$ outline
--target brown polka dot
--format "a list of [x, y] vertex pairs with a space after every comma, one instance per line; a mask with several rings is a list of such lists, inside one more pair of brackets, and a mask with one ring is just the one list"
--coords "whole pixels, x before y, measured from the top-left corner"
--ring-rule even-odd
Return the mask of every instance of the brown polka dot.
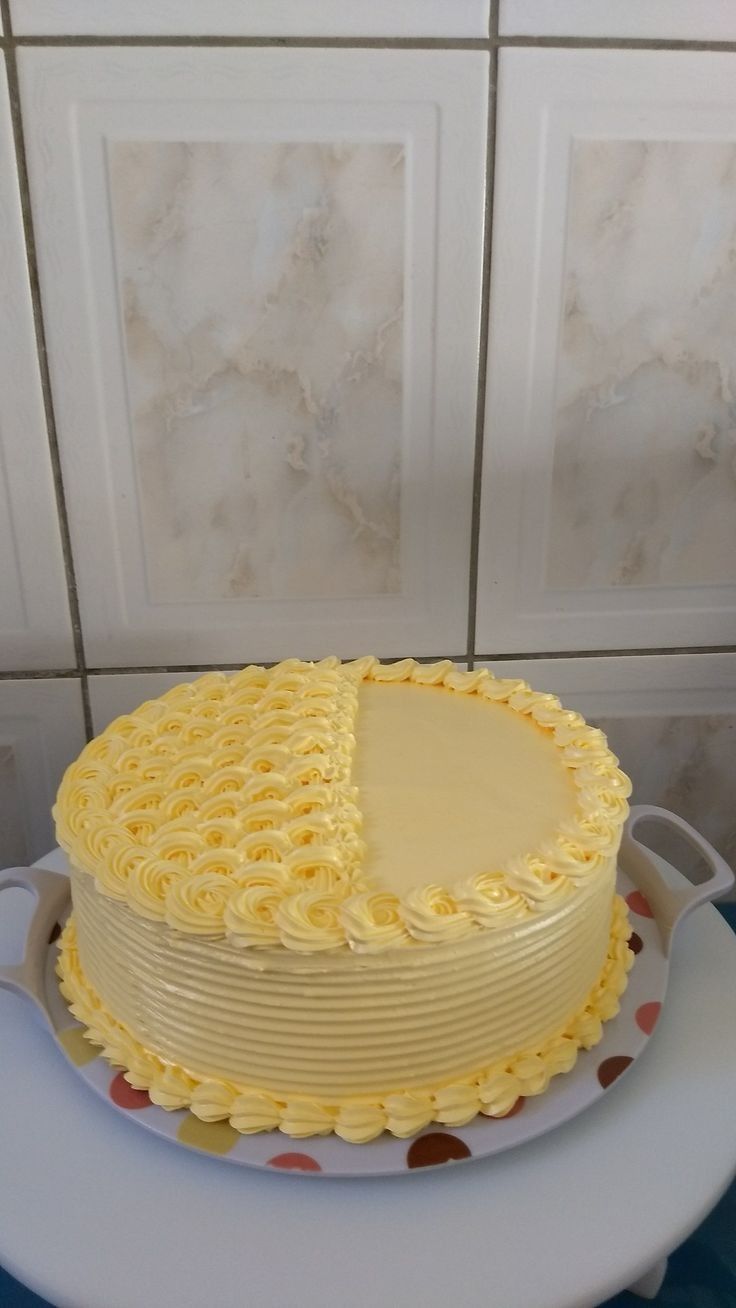
[[268, 1160], [268, 1165], [277, 1168], [287, 1170], [296, 1170], [308, 1172], [320, 1172], [322, 1168], [316, 1159], [304, 1153], [298, 1152], [286, 1152], [275, 1156]]
[[112, 1080], [109, 1087], [109, 1094], [112, 1101], [119, 1107], [130, 1110], [145, 1108], [152, 1106], [148, 1091], [136, 1089], [128, 1083], [121, 1070]]
[[407, 1154], [407, 1164], [410, 1169], [441, 1164], [471, 1157], [471, 1151], [466, 1144], [457, 1137], [445, 1132], [433, 1132], [418, 1138], [412, 1143]]
[[61, 933], [61, 927], [58, 922], [53, 925], [48, 938], [48, 944], [53, 944], [59, 937]]
[[609, 1087], [631, 1064], [633, 1060], [630, 1056], [619, 1055], [609, 1057], [602, 1062], [598, 1068], [597, 1074], [600, 1085], [605, 1089]]
[[636, 956], [643, 950], [643, 942], [640, 936], [635, 932], [633, 932], [628, 941], [628, 947]]

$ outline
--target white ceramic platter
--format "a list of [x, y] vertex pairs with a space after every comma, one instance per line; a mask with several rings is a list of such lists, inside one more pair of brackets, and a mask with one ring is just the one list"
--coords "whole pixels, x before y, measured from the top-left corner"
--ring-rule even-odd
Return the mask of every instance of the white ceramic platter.
[[[652, 1036], [666, 993], [672, 938], [678, 922], [693, 908], [726, 892], [733, 884], [733, 875], [715, 850], [683, 820], [661, 809], [641, 805], [632, 810], [621, 847], [618, 889], [629, 905], [636, 958], [617, 1018], [605, 1024], [602, 1042], [590, 1051], [581, 1053], [572, 1072], [555, 1077], [544, 1095], [520, 1100], [503, 1120], [479, 1116], [466, 1126], [448, 1128], [435, 1123], [410, 1140], [399, 1140], [386, 1133], [368, 1145], [351, 1145], [333, 1135], [296, 1141], [277, 1132], [242, 1136], [226, 1122], [203, 1123], [186, 1109], [168, 1112], [152, 1104], [145, 1092], [133, 1090], [84, 1037], [60, 993], [55, 972], [57, 927], [69, 910], [68, 878], [40, 868], [0, 871], [0, 887], [21, 885], [33, 891], [38, 901], [28, 934], [24, 962], [18, 967], [0, 968], [0, 985], [30, 997], [41, 1012], [62, 1053], [72, 1063], [81, 1079], [116, 1110], [135, 1123], [181, 1147], [216, 1155], [229, 1163], [259, 1168], [274, 1168], [308, 1176], [355, 1177], [395, 1175], [448, 1163], [488, 1157], [535, 1138], [576, 1116], [606, 1093], [616, 1080], [633, 1066]], [[634, 826], [646, 819], [675, 827], [702, 856], [709, 870], [708, 879], [696, 886], [633, 837]]]

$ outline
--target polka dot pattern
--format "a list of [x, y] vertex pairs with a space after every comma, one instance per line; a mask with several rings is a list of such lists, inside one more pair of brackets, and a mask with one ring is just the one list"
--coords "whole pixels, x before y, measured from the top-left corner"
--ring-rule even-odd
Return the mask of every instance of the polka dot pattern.
[[221, 1156], [226, 1155], [240, 1138], [239, 1133], [226, 1121], [204, 1122], [187, 1111], [177, 1131], [177, 1140], [181, 1143], [212, 1154]]
[[90, 1041], [85, 1038], [83, 1027], [75, 1026], [57, 1032], [58, 1039], [70, 1061], [77, 1067], [82, 1067], [96, 1059], [99, 1051]]
[[650, 1036], [655, 1027], [662, 1007], [661, 1002], [651, 1001], [641, 1005], [636, 1011], [635, 1018], [637, 1025], [641, 1031]]
[[467, 1144], [456, 1136], [445, 1132], [431, 1132], [414, 1140], [407, 1153], [407, 1165], [409, 1169], [438, 1165], [471, 1157], [471, 1151]]
[[151, 1107], [151, 1100], [147, 1091], [137, 1089], [130, 1085], [121, 1070], [112, 1080], [109, 1087], [109, 1097], [117, 1106], [127, 1110], [136, 1110]]
[[603, 1089], [607, 1089], [633, 1062], [632, 1057], [624, 1055], [615, 1055], [604, 1060], [599, 1066], [597, 1072], [598, 1081]]
[[640, 935], [633, 931], [628, 941], [628, 947], [636, 957], [639, 955], [644, 947], [644, 943]]
[[320, 1172], [322, 1169], [319, 1163], [311, 1156], [301, 1152], [292, 1151], [276, 1155], [268, 1160], [268, 1166], [283, 1170], [294, 1170], [308, 1172]]
[[646, 897], [641, 891], [635, 890], [626, 896], [626, 902], [631, 912], [642, 917], [651, 919], [654, 915], [651, 907]]

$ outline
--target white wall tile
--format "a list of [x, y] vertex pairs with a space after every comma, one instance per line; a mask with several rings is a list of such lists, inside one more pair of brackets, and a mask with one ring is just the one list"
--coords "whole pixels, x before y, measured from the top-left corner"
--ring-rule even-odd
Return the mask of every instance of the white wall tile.
[[40, 858], [55, 845], [51, 809], [64, 769], [78, 755], [85, 741], [80, 682], [75, 679], [33, 679], [0, 681], [0, 867], [20, 865]]
[[75, 660], [40, 381], [5, 68], [0, 61], [0, 617], [0, 669], [21, 670], [71, 666]]
[[[736, 654], [567, 658], [493, 661], [487, 664], [498, 676], [523, 678], [536, 689], [558, 694], [564, 704], [576, 709], [605, 730], [611, 746], [634, 783], [633, 802], [657, 804], [681, 815], [705, 835], [736, 869], [736, 807], [734, 803], [734, 777], [736, 773]], [[679, 847], [660, 831], [655, 848], [689, 871], [698, 860], [683, 860]]]
[[391, 0], [372, 0], [369, 5], [356, 0], [277, 0], [208, 0], [207, 5], [198, 0], [129, 0], [123, 5], [117, 0], [11, 0], [12, 23], [16, 34], [171, 35], [314, 36], [325, 37], [487, 37], [489, 22], [489, 0], [403, 0], [399, 6]]
[[499, 30], [502, 35], [532, 35], [643, 38], [699, 40], [733, 40], [736, 36], [736, 14], [732, 0], [616, 0], [615, 4], [609, 0], [501, 0]]
[[482, 242], [487, 55], [474, 51], [136, 50], [21, 50], [20, 68], [47, 334], [88, 660], [94, 665], [230, 662], [375, 650], [385, 655], [464, 648]]
[[736, 628], [736, 411], [731, 344], [736, 328], [736, 290], [731, 253], [736, 236], [736, 86], [731, 55], [723, 53], [519, 49], [502, 51], [493, 246], [504, 253], [493, 265], [478, 605], [478, 648], [487, 652], [590, 649], [730, 643]]

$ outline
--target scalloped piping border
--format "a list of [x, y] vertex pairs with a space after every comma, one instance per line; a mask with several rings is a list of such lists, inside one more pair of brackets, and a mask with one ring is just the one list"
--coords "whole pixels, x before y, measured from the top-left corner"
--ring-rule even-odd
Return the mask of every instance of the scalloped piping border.
[[459, 1128], [480, 1113], [493, 1117], [505, 1117], [519, 1098], [543, 1094], [553, 1076], [572, 1070], [580, 1048], [589, 1049], [601, 1040], [603, 1023], [616, 1016], [634, 956], [626, 943], [631, 933], [626, 904], [620, 896], [614, 898], [607, 956], [600, 976], [583, 1007], [561, 1032], [540, 1047], [487, 1067], [461, 1082], [389, 1094], [378, 1100], [352, 1098], [329, 1104], [303, 1095], [281, 1100], [262, 1090], [195, 1077], [182, 1068], [165, 1062], [144, 1047], [109, 1013], [85, 978], [78, 957], [74, 918], [69, 919], [60, 939], [57, 967], [61, 991], [69, 1003], [71, 1013], [85, 1026], [85, 1037], [100, 1048], [110, 1064], [124, 1068], [127, 1081], [136, 1088], [147, 1090], [153, 1103], [169, 1111], [187, 1107], [203, 1121], [227, 1120], [243, 1135], [276, 1129], [295, 1139], [335, 1133], [349, 1143], [367, 1143], [385, 1131], [406, 1139], [433, 1121]]

